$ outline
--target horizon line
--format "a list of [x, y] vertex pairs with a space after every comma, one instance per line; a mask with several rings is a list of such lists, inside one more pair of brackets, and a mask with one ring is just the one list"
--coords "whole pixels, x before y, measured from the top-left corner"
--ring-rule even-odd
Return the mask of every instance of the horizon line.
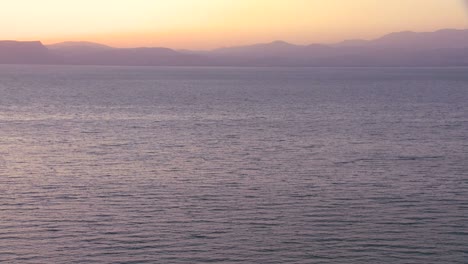
[[169, 47], [165, 46], [146, 46], [148, 45], [125, 47], [120, 47], [107, 44], [105, 42], [101, 42], [89, 40], [67, 40], [56, 42], [51, 42], [38, 39], [34, 40], [18, 40], [10, 39], [0, 40], [5, 42], [9, 41], [16, 42], [39, 42], [46, 47], [55, 45], [59, 44], [70, 43], [82, 43], [95, 44], [109, 47], [115, 49], [127, 49], [150, 48], [161, 48], [170, 49], [176, 51], [212, 51], [220, 49], [238, 47], [254, 46], [257, 45], [279, 43], [281, 42], [287, 44], [297, 46], [324, 45], [334, 45], [342, 43], [348, 41], [370, 41], [377, 40], [384, 37], [392, 34], [405, 33], [414, 33], [418, 34], [431, 33], [450, 30], [451, 31], [461, 31], [468, 30], [468, 26], [464, 28], [442, 28], [432, 31], [420, 31], [406, 30], [390, 32], [382, 34], [377, 37], [371, 38], [349, 38], [336, 42], [324, 43], [314, 42], [307, 44], [300, 44], [280, 39], [273, 39], [269, 41], [259, 42], [254, 42], [246, 44], [233, 45], [229, 46], [221, 46], [212, 48], [204, 49], [176, 48]]

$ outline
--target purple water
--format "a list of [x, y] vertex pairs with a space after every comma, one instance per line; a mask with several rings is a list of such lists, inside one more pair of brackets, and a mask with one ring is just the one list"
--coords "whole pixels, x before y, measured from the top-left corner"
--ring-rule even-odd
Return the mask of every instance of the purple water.
[[466, 263], [468, 255], [468, 68], [188, 68], [5, 66], [0, 66], [0, 262], [9, 263], [430, 263]]

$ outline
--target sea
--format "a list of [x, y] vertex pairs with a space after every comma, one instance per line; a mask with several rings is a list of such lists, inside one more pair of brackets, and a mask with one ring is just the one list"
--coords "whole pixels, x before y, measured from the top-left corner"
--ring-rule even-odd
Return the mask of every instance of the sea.
[[419, 263], [468, 263], [468, 68], [265, 68], [153, 67], [50, 66], [0, 65], [0, 263], [299, 263]]

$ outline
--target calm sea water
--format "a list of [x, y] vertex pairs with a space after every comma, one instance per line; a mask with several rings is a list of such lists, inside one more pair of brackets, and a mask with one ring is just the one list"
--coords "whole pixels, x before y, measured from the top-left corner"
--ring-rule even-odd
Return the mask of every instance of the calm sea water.
[[468, 68], [422, 69], [395, 68], [381, 69], [352, 68], [344, 69], [298, 68], [184, 68], [0, 66], [0, 262], [7, 263], [423, 263], [468, 263]]

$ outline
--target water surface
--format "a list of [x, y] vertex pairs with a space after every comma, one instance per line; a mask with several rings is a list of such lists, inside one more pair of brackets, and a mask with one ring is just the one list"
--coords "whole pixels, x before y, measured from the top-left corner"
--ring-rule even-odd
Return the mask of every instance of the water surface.
[[181, 68], [0, 66], [0, 262], [11, 263], [426, 263], [466, 263], [468, 255], [468, 68], [341, 68]]

